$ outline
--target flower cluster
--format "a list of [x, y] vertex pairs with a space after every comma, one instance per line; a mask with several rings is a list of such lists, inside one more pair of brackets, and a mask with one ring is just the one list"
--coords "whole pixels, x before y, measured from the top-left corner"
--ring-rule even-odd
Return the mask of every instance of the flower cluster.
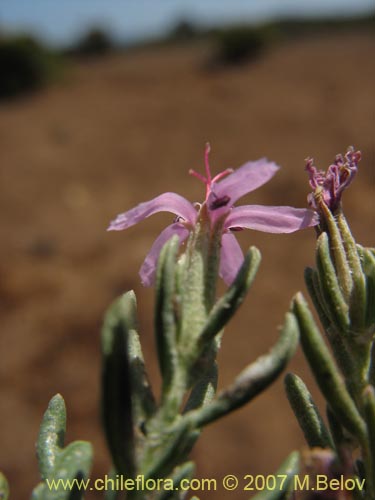
[[212, 178], [208, 157], [211, 148], [207, 144], [205, 152], [205, 177], [191, 169], [190, 173], [204, 183], [206, 187], [206, 196], [203, 204], [193, 204], [178, 194], [169, 192], [162, 194], [151, 200], [140, 204], [134, 208], [117, 216], [111, 223], [108, 230], [122, 230], [130, 227], [155, 213], [164, 211], [171, 212], [176, 216], [173, 223], [163, 230], [155, 241], [140, 270], [141, 282], [148, 287], [154, 280], [158, 257], [163, 246], [173, 235], [177, 235], [181, 243], [186, 240], [198, 221], [202, 208], [206, 209], [209, 218], [211, 230], [215, 230], [217, 220], [221, 221], [220, 227], [221, 237], [220, 275], [228, 285], [233, 281], [243, 261], [243, 253], [233, 233], [245, 228], [274, 233], [288, 233], [318, 224], [318, 219], [316, 213], [308, 209], [301, 209], [285, 206], [246, 205], [235, 207], [234, 205], [240, 198], [261, 186], [270, 180], [279, 168], [276, 164], [265, 159], [246, 163], [235, 171], [228, 169]]

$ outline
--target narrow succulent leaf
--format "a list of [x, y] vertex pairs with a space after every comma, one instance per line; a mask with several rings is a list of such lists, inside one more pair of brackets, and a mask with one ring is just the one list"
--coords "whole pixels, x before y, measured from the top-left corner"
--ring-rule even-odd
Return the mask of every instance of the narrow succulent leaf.
[[340, 209], [336, 215], [336, 219], [337, 225], [341, 234], [342, 241], [346, 252], [346, 255], [353, 285], [350, 298], [350, 315], [352, 328], [356, 331], [360, 332], [365, 328], [366, 318], [366, 278], [362, 268], [361, 261], [355, 241], [352, 235], [346, 219], [341, 209]]
[[129, 355], [129, 326], [132, 316], [129, 312], [133, 311], [134, 294], [129, 292], [118, 299], [110, 308], [105, 317], [102, 333], [102, 349], [103, 353], [102, 374], [102, 417], [108, 445], [115, 467], [121, 474], [132, 475], [135, 469], [134, 458], [134, 435], [132, 409], [132, 386]]
[[277, 484], [272, 483], [272, 489], [265, 489], [261, 491], [252, 498], [252, 500], [283, 500], [289, 497], [289, 493], [293, 490], [294, 483], [294, 479], [297, 475], [299, 471], [299, 452], [294, 451], [286, 458], [274, 475]]
[[[214, 254], [212, 261], [208, 263], [208, 253], [211, 248], [208, 226], [209, 222], [206, 207], [201, 208], [199, 220], [191, 233], [186, 246], [183, 273], [177, 273], [182, 277], [183, 285], [180, 291], [181, 314], [179, 324], [178, 339], [181, 349], [185, 352], [190, 352], [206, 321], [208, 312], [212, 307], [212, 303], [217, 277], [217, 271], [214, 277], [213, 269], [218, 258]], [[209, 290], [207, 281], [214, 279]], [[210, 269], [208, 274], [208, 264]]]
[[128, 345], [129, 367], [131, 377], [132, 391], [132, 396], [133, 416], [134, 420], [138, 426], [142, 425], [146, 421], [156, 412], [156, 403], [150, 384], [145, 367], [144, 359], [140, 342], [139, 336], [136, 330], [132, 329], [128, 333]]
[[136, 297], [133, 291], [129, 291], [122, 297], [122, 317], [128, 332], [127, 342], [128, 340], [128, 350], [129, 367], [131, 376], [132, 390], [132, 396], [133, 416], [137, 424], [141, 424], [154, 413], [156, 409], [156, 405], [145, 367], [144, 359], [137, 329], [137, 308]]
[[348, 430], [362, 441], [366, 440], [366, 432], [364, 423], [355, 406], [337, 369], [334, 361], [322, 337], [306, 302], [301, 294], [297, 294], [294, 300], [294, 305], [293, 309], [297, 318], [300, 330], [302, 347], [311, 369], [316, 379], [321, 391], [337, 417]]
[[294, 353], [298, 342], [298, 329], [296, 320], [293, 314], [287, 313], [284, 325], [279, 339], [269, 353], [258, 358], [255, 362], [251, 364], [238, 376], [230, 387], [218, 395], [218, 397], [208, 405], [198, 410], [194, 410], [186, 414], [184, 418], [189, 419], [195, 426], [199, 428], [218, 419], [244, 405], [268, 387], [277, 377], [285, 367], [287, 363]]
[[311, 395], [303, 381], [296, 374], [288, 373], [285, 378], [285, 386], [288, 399], [306, 439], [307, 443], [311, 447], [330, 448], [334, 447], [331, 437], [317, 408], [313, 400]]
[[334, 331], [332, 332], [328, 332], [327, 337], [329, 341], [336, 361], [339, 368], [345, 379], [345, 383], [352, 398], [355, 399], [357, 388], [357, 379], [353, 376], [358, 370], [358, 358], [349, 351], [344, 339], [340, 336], [339, 332]]
[[326, 331], [332, 329], [332, 324], [330, 320], [323, 301], [321, 294], [319, 282], [319, 278], [318, 274], [316, 270], [309, 267], [305, 269], [304, 276], [306, 285], [315, 308], [318, 314], [320, 320], [323, 327]]
[[305, 282], [314, 305], [329, 342], [334, 353], [335, 358], [341, 370], [344, 375], [349, 386], [351, 385], [352, 379], [352, 375], [355, 369], [353, 365], [353, 360], [349, 353], [340, 333], [336, 331], [335, 325], [332, 324], [327, 312], [325, 310], [320, 291], [318, 272], [311, 268], [305, 268]]
[[338, 326], [339, 329], [346, 333], [349, 329], [350, 326], [348, 313], [348, 306], [344, 298], [340, 285], [337, 272], [331, 259], [328, 238], [326, 233], [322, 233], [318, 239], [316, 255], [320, 286], [323, 299], [326, 305], [326, 308], [333, 324]]
[[8, 500], [9, 496], [9, 486], [7, 480], [4, 475], [0, 472], [0, 499], [3, 500]]
[[156, 500], [178, 500], [182, 498], [186, 495], [186, 491], [179, 491], [179, 487], [181, 483], [181, 481], [185, 479], [190, 480], [193, 476], [195, 469], [195, 464], [192, 462], [187, 462], [175, 468], [175, 469], [169, 477], [173, 481], [174, 490], [167, 491], [167, 490], [161, 492], [156, 498]]
[[250, 248], [238, 273], [234, 281], [222, 298], [215, 304], [210, 313], [200, 337], [199, 341], [201, 348], [208, 344], [224, 327], [234, 314], [242, 303], [254, 279], [260, 264], [261, 256], [258, 248]]
[[157, 273], [156, 290], [155, 319], [155, 328], [158, 359], [163, 383], [163, 393], [167, 390], [171, 382], [177, 361], [176, 336], [176, 308], [177, 306], [175, 297], [176, 281], [176, 263], [179, 241], [177, 237], [173, 237], [164, 245], [159, 258]]
[[66, 428], [66, 409], [63, 397], [57, 393], [50, 401], [42, 421], [37, 442], [37, 453], [39, 469], [42, 479], [46, 479], [52, 477], [57, 457], [64, 445], [64, 441]]
[[322, 202], [321, 207], [322, 211], [323, 209], [325, 222], [327, 226], [329, 237], [329, 243], [327, 233], [323, 232], [318, 239], [318, 246], [321, 239], [323, 234], [324, 235], [323, 239], [327, 239], [327, 241], [331, 250], [334, 267], [337, 273], [339, 283], [340, 283], [342, 292], [345, 299], [349, 300], [351, 293], [353, 284], [351, 275], [351, 271], [349, 267], [346, 254], [341, 235], [334, 216], [326, 205]]
[[207, 371], [205, 371], [201, 377], [192, 388], [189, 398], [184, 409], [184, 413], [206, 405], [210, 403], [213, 399], [215, 395], [217, 387], [218, 371], [217, 363], [213, 362], [209, 367]]

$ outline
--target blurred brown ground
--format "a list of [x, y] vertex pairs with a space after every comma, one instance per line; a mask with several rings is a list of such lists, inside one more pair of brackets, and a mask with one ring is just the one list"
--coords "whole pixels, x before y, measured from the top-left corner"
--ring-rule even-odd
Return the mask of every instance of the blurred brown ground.
[[[345, 209], [355, 235], [363, 245], [373, 245], [374, 211], [374, 107], [375, 69], [372, 63], [375, 45], [371, 35], [356, 33], [303, 40], [278, 47], [254, 63], [233, 69], [209, 72], [202, 69], [209, 49], [206, 45], [150, 49], [71, 66], [66, 82], [35, 96], [0, 106], [0, 221], [0, 358], [0, 467], [10, 480], [13, 498], [27, 498], [38, 479], [34, 445], [42, 415], [53, 393], [62, 392], [68, 407], [68, 440], [83, 439], [92, 441], [96, 450], [93, 477], [102, 477], [109, 464], [98, 417], [100, 362], [99, 333], [103, 312], [115, 296], [134, 287], [139, 301], [141, 338], [154, 387], [159, 387], [152, 331], [153, 290], [140, 287], [137, 271], [157, 232], [171, 219], [169, 215], [159, 215], [124, 233], [106, 233], [106, 226], [114, 215], [167, 190], [176, 191], [191, 200], [202, 200], [203, 190], [199, 182], [187, 175], [188, 168], [203, 169], [204, 142], [211, 141], [214, 172], [266, 155], [284, 167], [270, 183], [246, 198], [245, 202], [304, 207], [308, 188], [303, 159], [312, 154], [322, 169], [351, 143], [364, 152], [359, 175], [345, 197]], [[242, 367], [272, 346], [292, 295], [303, 286], [303, 268], [314, 261], [314, 231], [305, 231], [291, 235], [270, 235], [246, 231], [239, 235], [244, 248], [255, 243], [261, 250], [264, 260], [248, 300], [227, 329], [219, 359], [221, 388], [228, 384]], [[287, 403], [281, 380], [247, 407], [206, 429], [194, 453], [198, 477], [221, 477], [227, 474], [271, 474], [290, 450], [303, 446], [303, 440]], [[221, 487], [217, 493], [196, 492], [201, 499], [248, 499], [250, 492], [225, 493]], [[300, 352], [289, 366], [313, 384]], [[89, 493], [86, 498], [102, 498], [98, 493]]]

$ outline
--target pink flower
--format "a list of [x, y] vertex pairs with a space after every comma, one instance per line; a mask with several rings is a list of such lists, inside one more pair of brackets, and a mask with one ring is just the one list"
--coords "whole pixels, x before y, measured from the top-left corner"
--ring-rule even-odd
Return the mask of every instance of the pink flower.
[[[207, 144], [205, 154], [206, 177], [192, 170], [189, 172], [206, 184], [206, 197], [203, 204], [207, 209], [212, 229], [219, 218], [225, 219], [222, 228], [220, 265], [220, 275], [227, 284], [231, 284], [235, 277], [244, 259], [242, 251], [233, 233], [245, 228], [274, 233], [289, 233], [297, 230], [316, 225], [318, 221], [317, 215], [311, 210], [280, 206], [245, 205], [234, 207], [234, 203], [243, 196], [251, 192], [269, 181], [279, 168], [276, 164], [265, 159], [246, 163], [237, 170], [228, 169], [212, 178], [208, 159], [210, 148]], [[193, 229], [198, 218], [200, 205], [197, 207], [181, 196], [175, 193], [167, 192], [147, 202], [141, 203], [134, 208], [117, 216], [111, 223], [108, 230], [121, 230], [129, 228], [146, 218], [158, 212], [167, 211], [176, 215], [174, 222], [161, 232], [153, 244], [140, 270], [141, 282], [146, 286], [152, 285], [155, 275], [158, 257], [163, 246], [173, 235], [177, 235], [181, 243], [186, 240], [189, 234]]]
[[350, 184], [354, 178], [358, 170], [358, 164], [361, 158], [361, 151], [355, 151], [353, 147], [349, 147], [344, 157], [340, 154], [337, 155], [333, 164], [328, 167], [327, 172], [319, 170], [315, 167], [313, 159], [309, 158], [306, 161], [306, 167], [309, 177], [309, 183], [313, 190], [308, 196], [309, 205], [314, 209], [319, 211], [321, 201], [329, 208], [331, 212], [335, 212], [340, 205], [342, 193]]

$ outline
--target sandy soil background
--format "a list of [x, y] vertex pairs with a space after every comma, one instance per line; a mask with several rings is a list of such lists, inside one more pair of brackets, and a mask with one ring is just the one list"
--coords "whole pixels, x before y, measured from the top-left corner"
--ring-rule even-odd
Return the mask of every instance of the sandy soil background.
[[[70, 66], [66, 80], [42, 93], [0, 107], [0, 357], [0, 467], [11, 482], [12, 498], [27, 498], [38, 477], [34, 445], [42, 415], [52, 395], [62, 392], [68, 408], [68, 440], [89, 439], [95, 446], [95, 462], [92, 477], [101, 477], [109, 467], [98, 411], [100, 366], [99, 338], [102, 315], [112, 300], [122, 292], [134, 288], [139, 300], [141, 338], [152, 381], [159, 388], [152, 329], [153, 290], [141, 286], [136, 272], [155, 236], [171, 220], [169, 215], [158, 215], [123, 233], [106, 233], [107, 224], [116, 214], [165, 191], [175, 191], [192, 200], [202, 200], [203, 187], [187, 174], [189, 168], [203, 170], [204, 143], [210, 140], [212, 147], [211, 161], [214, 171], [239, 166], [246, 161], [266, 156], [283, 167], [271, 182], [246, 198], [245, 202], [305, 207], [308, 189], [303, 159], [313, 155], [320, 166], [326, 168], [335, 155], [352, 143], [364, 153], [359, 176], [345, 196], [345, 209], [359, 243], [373, 246], [375, 66], [371, 63], [375, 46], [374, 39], [367, 34], [355, 33], [302, 40], [276, 47], [254, 63], [235, 68], [210, 71], [203, 69], [210, 46], [203, 45], [150, 49]], [[274, 342], [293, 293], [303, 288], [303, 268], [314, 263], [314, 231], [305, 231], [291, 235], [271, 235], [245, 231], [238, 236], [244, 248], [255, 243], [262, 251], [263, 263], [247, 301], [227, 329], [219, 359], [221, 388], [226, 386], [245, 365], [267, 350]], [[194, 453], [198, 477], [271, 473], [291, 449], [303, 447], [303, 440], [287, 403], [281, 380], [247, 407], [206, 429]], [[303, 357], [299, 352], [289, 367], [313, 385]], [[200, 499], [249, 498], [243, 491], [227, 494], [221, 489], [216, 494], [199, 492]], [[101, 498], [92, 491], [86, 498]]]

